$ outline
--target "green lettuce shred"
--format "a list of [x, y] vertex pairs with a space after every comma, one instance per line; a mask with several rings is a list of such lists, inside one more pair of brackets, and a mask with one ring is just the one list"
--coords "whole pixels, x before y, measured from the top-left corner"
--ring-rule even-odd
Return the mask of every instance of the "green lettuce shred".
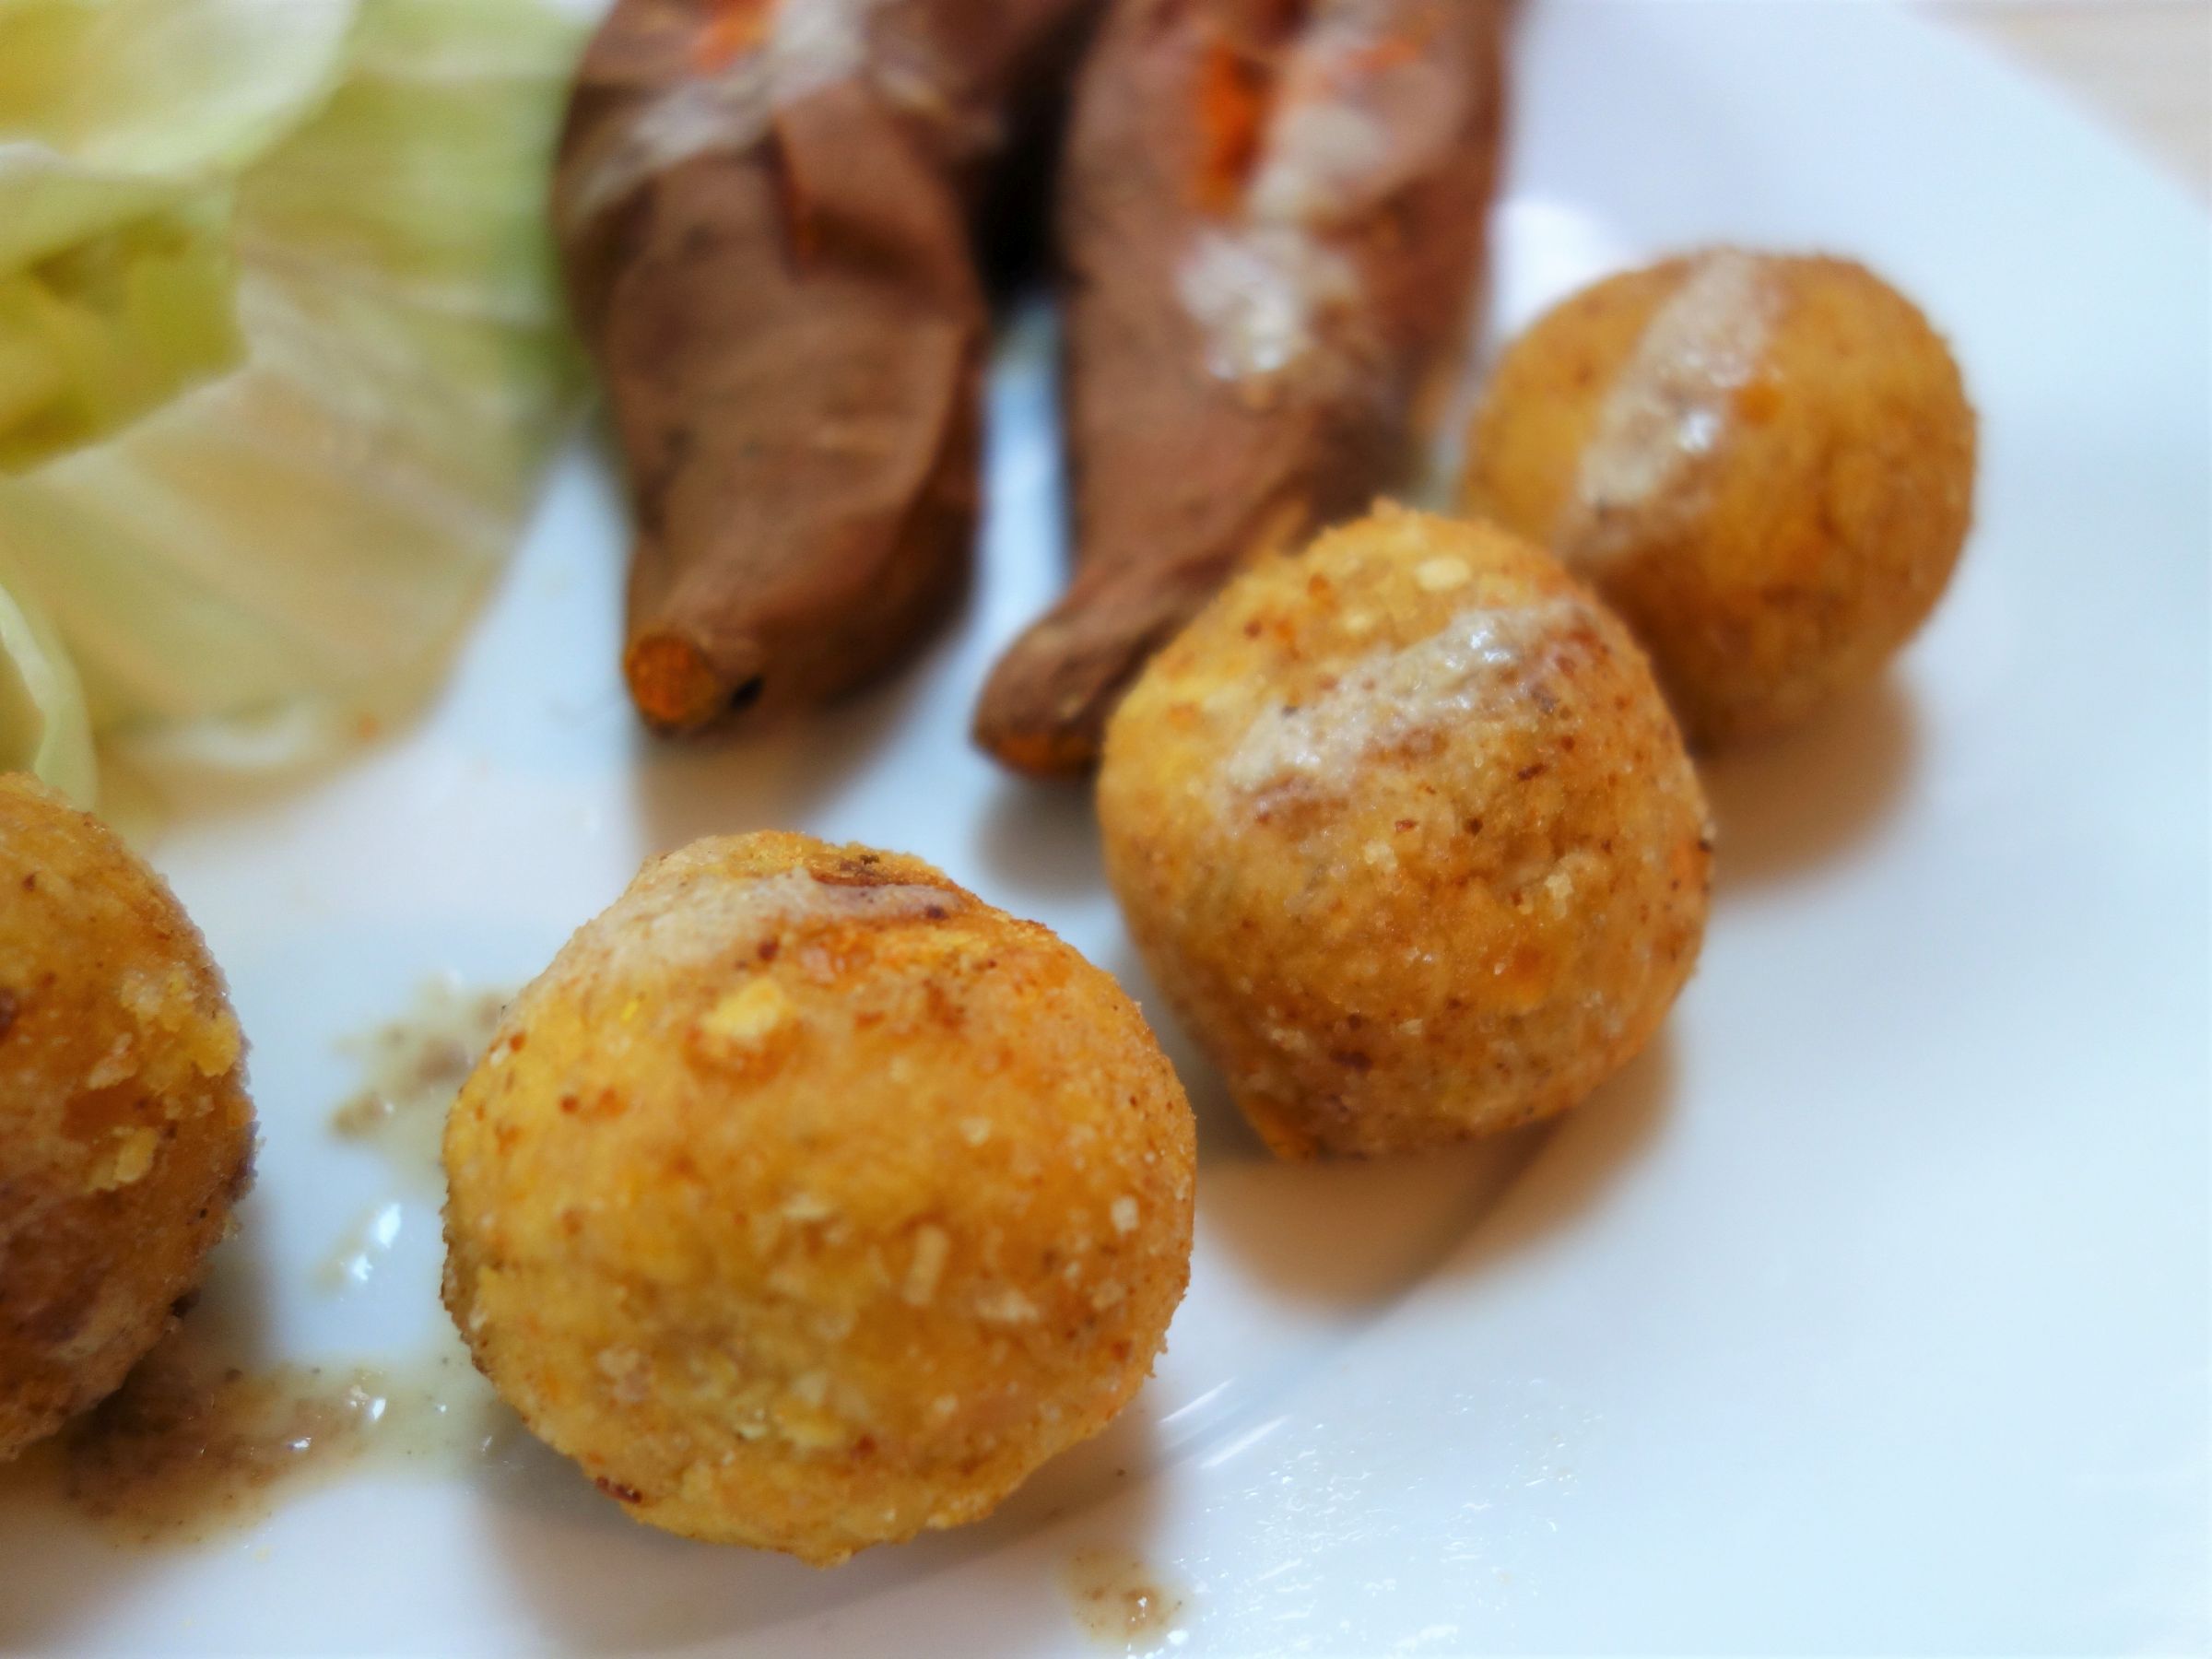
[[542, 0], [0, 0], [0, 583], [42, 612], [73, 656], [94, 728], [113, 735], [280, 731], [259, 759], [302, 759], [421, 701], [521, 529], [547, 461], [570, 423], [579, 380], [557, 289], [544, 210], [550, 156], [581, 28]]
[[53, 630], [38, 611], [0, 586], [0, 771], [29, 771], [83, 807], [92, 805], [96, 777], [93, 744], [83, 694], [73, 668]]

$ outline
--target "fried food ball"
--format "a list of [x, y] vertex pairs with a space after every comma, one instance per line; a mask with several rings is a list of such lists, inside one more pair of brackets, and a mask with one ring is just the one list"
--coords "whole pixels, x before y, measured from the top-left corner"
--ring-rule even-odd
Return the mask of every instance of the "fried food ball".
[[1971, 524], [1977, 422], [1949, 349], [1911, 301], [1860, 265], [1832, 259], [1775, 257], [1723, 249], [1616, 276], [1572, 297], [1534, 325], [1504, 357], [1472, 426], [1465, 506], [1550, 547], [1622, 613], [1651, 654], [1677, 712], [1694, 741], [1710, 747], [1785, 729], [1841, 691], [1871, 679], [1930, 615], [1950, 579]]
[[641, 1520], [688, 1536], [781, 1549], [826, 1566], [869, 1546], [982, 1518], [1045, 1459], [1105, 1427], [1147, 1377], [1188, 1278], [1195, 1129], [1183, 1092], [1134, 1004], [1049, 930], [992, 909], [919, 860], [782, 833], [707, 840], [650, 865], [613, 907], [580, 931], [513, 1006], [449, 1119], [446, 1302], [483, 1371], [533, 1428]]
[[1415, 1150], [1507, 1129], [1571, 1107], [1645, 1045], [1692, 971], [1708, 900], [1707, 809], [1676, 727], [1628, 630], [1550, 558], [1502, 532], [1386, 507], [1292, 557], [1248, 570], [1153, 663], [1111, 723], [1097, 794], [1109, 875], [1146, 961], [1260, 1135], [1282, 1157]]
[[229, 1230], [232, 1207], [249, 1181], [254, 1126], [243, 1079], [243, 1042], [219, 973], [197, 931], [159, 877], [108, 829], [27, 775], [0, 775], [0, 1461], [110, 1394], [173, 1322], [173, 1306], [198, 1285], [207, 1251]]

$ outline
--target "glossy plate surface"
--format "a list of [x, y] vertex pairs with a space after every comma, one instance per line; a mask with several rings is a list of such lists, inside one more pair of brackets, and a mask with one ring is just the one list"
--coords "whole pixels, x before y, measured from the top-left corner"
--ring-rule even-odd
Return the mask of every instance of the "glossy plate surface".
[[[0, 1498], [0, 1641], [40, 1650], [1086, 1653], [1069, 1569], [1086, 1548], [1131, 1557], [1185, 1605], [1147, 1644], [1182, 1652], [2197, 1650], [2206, 1641], [2207, 549], [2212, 547], [2206, 219], [2085, 123], [1962, 46], [1875, 4], [1555, 2], [1528, 17], [1493, 312], [1512, 328], [1565, 289], [1616, 265], [1715, 239], [1860, 255], [1918, 298], [1955, 341], [1985, 420], [1980, 527], [1947, 607], [1887, 682], [1788, 743], [1710, 770], [1724, 862], [1704, 965], [1657, 1048], [1556, 1132], [1419, 1165], [1297, 1170], [1269, 1164], [1194, 1063], [1185, 1069], [1205, 1124], [1197, 1272], [1159, 1376], [1108, 1437], [1051, 1466], [990, 1523], [822, 1572], [648, 1534], [526, 1439], [462, 1477], [366, 1469], [198, 1552], [120, 1553], [25, 1500]], [[359, 1079], [337, 1040], [403, 1013], [426, 975], [512, 985], [619, 889], [642, 855], [706, 832], [780, 825], [913, 850], [1013, 911], [1045, 920], [1150, 1000], [1103, 888], [1086, 802], [1004, 782], [964, 741], [971, 696], [997, 647], [1049, 594], [1061, 559], [1047, 317], [1015, 327], [995, 384], [985, 572], [960, 626], [897, 685], [825, 720], [742, 747], [670, 750], [638, 736], [613, 676], [622, 530], [604, 467], [579, 451], [432, 719], [337, 773], [275, 791], [160, 782], [176, 813], [155, 852], [227, 965], [253, 1048], [263, 1171], [208, 1315], [257, 1324], [268, 1354], [339, 1359], [416, 1349], [437, 1329], [435, 1203], [326, 1126]], [[384, 1206], [399, 1206], [374, 1272], [334, 1296], [316, 1267]]]

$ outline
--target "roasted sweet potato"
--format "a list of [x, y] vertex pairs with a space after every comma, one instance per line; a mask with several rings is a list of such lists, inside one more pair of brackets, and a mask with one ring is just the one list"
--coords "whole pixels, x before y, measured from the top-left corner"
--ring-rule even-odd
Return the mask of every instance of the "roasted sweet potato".
[[1500, 134], [1502, 0], [1118, 0], [1080, 76], [1059, 204], [1065, 307], [1068, 426], [1076, 488], [1077, 579], [1063, 603], [1016, 642], [987, 685], [975, 722], [978, 740], [1011, 767], [1040, 773], [1078, 773], [1095, 762], [1105, 717], [1142, 665], [1247, 557], [1303, 540], [1317, 526], [1360, 511], [1400, 468], [1456, 364], [1482, 250]]
[[958, 592], [968, 560], [977, 501], [980, 382], [989, 321], [977, 251], [984, 206], [1016, 114], [1079, 28], [1092, 0], [621, 0], [585, 54], [564, 134], [554, 208], [575, 313], [604, 375], [626, 465], [636, 524], [624, 669], [639, 710], [656, 727], [692, 729], [742, 708], [803, 706], [852, 688], [892, 665]]

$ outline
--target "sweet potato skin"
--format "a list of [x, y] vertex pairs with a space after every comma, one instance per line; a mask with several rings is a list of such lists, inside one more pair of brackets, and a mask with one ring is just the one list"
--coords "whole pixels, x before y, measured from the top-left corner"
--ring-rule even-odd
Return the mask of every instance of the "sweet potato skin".
[[564, 134], [554, 206], [574, 313], [605, 379], [635, 517], [625, 671], [640, 711], [656, 727], [693, 729], [747, 707], [770, 711], [818, 703], [884, 672], [940, 618], [962, 583], [976, 516], [981, 385], [989, 317], [974, 239], [1013, 101], [1080, 23], [1088, 0], [620, 0], [585, 54]]
[[[1243, 560], [1303, 540], [1315, 527], [1356, 514], [1398, 471], [1455, 360], [1484, 247], [1484, 222], [1495, 182], [1503, 97], [1500, 53], [1506, 8], [1486, 0], [1119, 0], [1080, 76], [1059, 204], [1066, 333], [1066, 399], [1079, 563], [1070, 593], [1002, 658], [977, 709], [977, 740], [1009, 766], [1036, 774], [1077, 774], [1095, 764], [1105, 718], [1136, 673]], [[1311, 314], [1286, 330], [1270, 312], [1266, 281], [1238, 292], [1239, 260], [1291, 270], [1280, 295]], [[1270, 100], [1254, 127], [1235, 101], [1246, 82]], [[1354, 128], [1357, 154], [1327, 142], [1328, 124]]]

